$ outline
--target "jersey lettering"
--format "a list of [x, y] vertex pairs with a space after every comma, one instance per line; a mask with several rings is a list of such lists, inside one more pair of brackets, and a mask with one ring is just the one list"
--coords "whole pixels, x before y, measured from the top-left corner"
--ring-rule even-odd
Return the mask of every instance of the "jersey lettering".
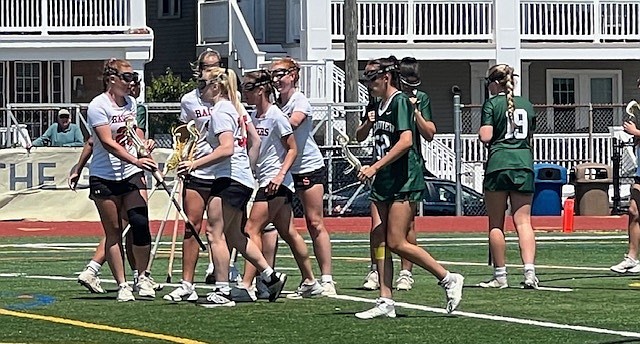
[[[507, 121], [507, 132], [504, 139], [513, 139], [511, 138], [520, 139], [526, 139], [528, 136], [528, 121], [527, 114], [526, 110], [522, 109], [516, 109], [513, 114], [513, 122], [508, 120]], [[508, 116], [508, 112], [506, 115]]]

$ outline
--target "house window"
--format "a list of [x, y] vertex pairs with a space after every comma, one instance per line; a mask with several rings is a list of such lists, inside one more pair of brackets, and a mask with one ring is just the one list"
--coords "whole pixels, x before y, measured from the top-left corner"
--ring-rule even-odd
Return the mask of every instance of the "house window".
[[[539, 132], [555, 132], [559, 133], [588, 132], [591, 121], [593, 125], [593, 132], [608, 132], [610, 126], [614, 123], [618, 123], [622, 113], [618, 109], [614, 109], [611, 104], [622, 102], [622, 72], [618, 70], [548, 70], [547, 71], [547, 103], [551, 105], [538, 123]], [[591, 103], [593, 110], [589, 111]]]
[[0, 107], [5, 107], [5, 62], [0, 61]]
[[159, 18], [168, 19], [180, 18], [181, 14], [181, 0], [158, 0]]
[[15, 103], [37, 103], [41, 102], [41, 62], [15, 62]]
[[51, 79], [51, 86], [49, 92], [49, 101], [53, 103], [63, 103], [63, 66], [62, 61], [51, 61], [49, 67]]

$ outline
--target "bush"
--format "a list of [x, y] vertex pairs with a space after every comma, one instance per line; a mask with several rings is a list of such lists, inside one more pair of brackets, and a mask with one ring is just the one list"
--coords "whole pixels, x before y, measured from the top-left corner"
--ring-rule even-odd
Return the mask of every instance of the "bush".
[[[171, 69], [167, 68], [165, 74], [158, 77], [153, 77], [150, 84], [146, 88], [146, 99], [147, 103], [174, 103], [179, 102], [182, 96], [195, 88], [197, 84], [194, 79], [185, 82], [178, 76], [174, 75]], [[172, 114], [155, 114], [150, 111], [149, 118], [149, 131], [150, 137], [155, 138], [156, 134], [169, 134], [172, 127], [179, 124], [178, 117], [180, 113]]]

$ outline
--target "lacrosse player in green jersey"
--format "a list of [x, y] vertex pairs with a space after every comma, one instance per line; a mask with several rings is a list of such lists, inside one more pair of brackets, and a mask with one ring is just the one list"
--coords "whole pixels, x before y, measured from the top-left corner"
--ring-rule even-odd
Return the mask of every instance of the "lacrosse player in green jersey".
[[538, 289], [538, 279], [536, 278], [534, 266], [536, 243], [530, 217], [532, 198], [534, 187], [533, 157], [531, 140], [536, 125], [534, 108], [527, 99], [514, 95], [514, 69], [506, 64], [500, 64], [489, 68], [486, 79], [488, 91], [491, 97], [485, 101], [482, 110], [481, 127], [479, 131], [480, 140], [489, 148], [484, 180], [485, 201], [489, 217], [489, 241], [491, 261], [495, 269], [493, 279], [478, 285], [487, 288], [508, 288], [506, 265], [506, 244], [504, 234], [505, 213], [508, 199], [510, 201], [513, 220], [519, 239], [520, 252], [524, 267], [524, 288]]
[[400, 91], [400, 77], [398, 61], [394, 56], [370, 61], [367, 65], [364, 74], [373, 96], [382, 98], [376, 109], [375, 121], [372, 126], [375, 140], [374, 163], [370, 166], [363, 166], [359, 174], [360, 181], [372, 181], [371, 198], [382, 221], [371, 236], [371, 244], [374, 248], [380, 280], [380, 295], [374, 308], [355, 314], [359, 319], [369, 319], [382, 316], [395, 317], [395, 304], [392, 298], [392, 286], [393, 266], [391, 258], [391, 251], [427, 270], [435, 276], [446, 292], [447, 304], [446, 308], [449, 313], [457, 307], [462, 298], [463, 276], [449, 272], [423, 249], [407, 240], [407, 233], [411, 222], [415, 215], [416, 205], [421, 199], [425, 186], [417, 141], [417, 131], [411, 103], [408, 96]]

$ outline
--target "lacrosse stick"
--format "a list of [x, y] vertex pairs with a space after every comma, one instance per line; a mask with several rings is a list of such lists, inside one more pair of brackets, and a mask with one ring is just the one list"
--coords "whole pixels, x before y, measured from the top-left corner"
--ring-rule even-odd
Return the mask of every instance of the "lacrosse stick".
[[[347, 160], [351, 167], [342, 172], [346, 175], [352, 172], [359, 173], [362, 168], [362, 164], [358, 158], [353, 154], [347, 146], [349, 142], [349, 137], [345, 134], [337, 130], [338, 135], [337, 140], [342, 149], [342, 153], [343, 157]], [[373, 180], [367, 180], [365, 183], [370, 186]]]
[[178, 225], [179, 215], [177, 211], [176, 213], [174, 223], [170, 253], [169, 260], [166, 282], [167, 283], [171, 283], [172, 281], [172, 276], [173, 264], [175, 256], [176, 241], [177, 239]]
[[625, 110], [626, 112], [629, 116], [631, 121], [635, 122], [636, 119], [639, 114], [640, 116], [640, 104], [635, 100], [631, 100], [627, 105]]
[[[199, 236], [194, 226], [188, 218], [178, 201], [173, 197], [171, 197], [171, 192], [161, 172], [156, 168], [151, 171], [154, 178], [168, 194], [173, 204], [185, 222], [186, 228], [191, 231], [192, 235], [194, 236], [200, 247], [204, 251], [206, 247]], [[141, 138], [137, 135], [134, 123], [134, 119], [129, 119], [126, 123], [126, 134], [133, 144], [140, 157], [149, 157], [150, 155], [146, 148], [144, 143]]]
[[[157, 234], [155, 240], [154, 245], [151, 250], [150, 257], [147, 268], [147, 271], [151, 271], [152, 265], [158, 250], [160, 241], [165, 227], [171, 212], [171, 203], [169, 203], [167, 207], [166, 213], [164, 219], [161, 223]], [[175, 197], [176, 192], [179, 188], [179, 184], [177, 182], [173, 188], [170, 197]]]

